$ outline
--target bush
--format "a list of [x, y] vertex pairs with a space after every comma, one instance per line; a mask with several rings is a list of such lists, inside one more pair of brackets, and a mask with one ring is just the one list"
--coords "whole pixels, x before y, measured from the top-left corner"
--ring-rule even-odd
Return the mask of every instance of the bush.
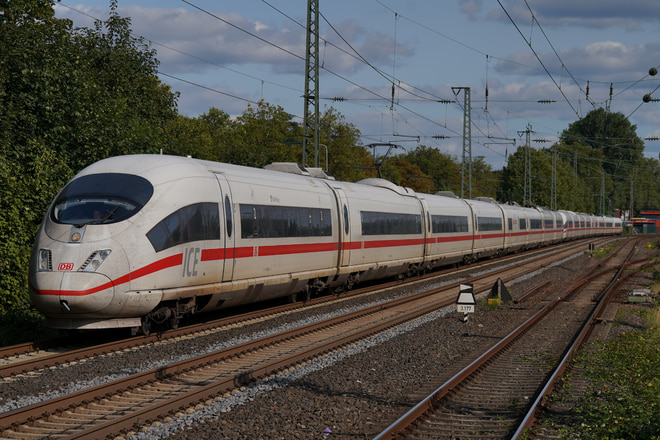
[[587, 439], [660, 439], [660, 378], [657, 373], [660, 369], [660, 309], [655, 308], [647, 312], [647, 327], [645, 331], [638, 331], [620, 335], [613, 340], [595, 343], [595, 350], [584, 350], [577, 360], [583, 366], [592, 382], [592, 387], [588, 393], [584, 395], [574, 413], [578, 419], [570, 430], [574, 438]]

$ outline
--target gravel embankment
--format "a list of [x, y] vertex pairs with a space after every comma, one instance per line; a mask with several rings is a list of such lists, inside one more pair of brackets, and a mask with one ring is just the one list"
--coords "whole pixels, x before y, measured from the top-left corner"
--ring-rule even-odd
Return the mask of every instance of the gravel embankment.
[[[133, 438], [146, 439], [166, 438], [175, 439], [303, 439], [322, 438], [351, 439], [372, 438], [435, 388], [443, 383], [510, 330], [536, 310], [536, 305], [502, 305], [495, 311], [478, 310], [465, 324], [455, 311], [440, 313], [374, 337], [369, 340], [217, 399], [209, 405], [185, 412], [136, 434]], [[172, 344], [159, 344], [110, 356], [103, 356], [72, 365], [23, 376], [4, 382], [0, 388], [0, 413], [63, 393], [67, 393], [192, 356], [309, 322], [318, 313], [328, 314], [339, 313], [351, 307], [359, 307], [360, 299], [339, 305], [325, 307], [313, 317], [300, 313], [280, 318], [274, 322], [260, 323]], [[534, 274], [532, 278], [508, 286], [512, 292], [521, 293], [531, 286], [551, 281], [552, 285], [544, 290], [557, 292], [572, 281], [580, 269], [596, 263], [583, 254]]]

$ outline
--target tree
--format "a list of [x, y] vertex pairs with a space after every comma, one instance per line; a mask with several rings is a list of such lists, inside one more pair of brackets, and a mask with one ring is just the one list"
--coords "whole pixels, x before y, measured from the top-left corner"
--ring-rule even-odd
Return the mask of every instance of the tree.
[[[366, 169], [373, 166], [369, 152], [360, 143], [360, 131], [352, 124], [346, 122], [344, 116], [338, 113], [334, 108], [329, 107], [321, 114], [319, 131], [320, 143], [327, 146], [328, 152], [328, 172], [338, 180], [356, 182], [370, 175]], [[324, 157], [320, 163], [324, 164]], [[323, 156], [322, 150], [319, 156]]]
[[233, 123], [229, 114], [212, 107], [207, 113], [195, 118], [178, 115], [175, 120], [171, 121], [165, 129], [167, 139], [163, 151], [167, 154], [189, 156], [200, 159], [224, 162], [229, 162], [232, 149]]
[[461, 178], [460, 167], [457, 161], [448, 154], [440, 152], [439, 150], [421, 145], [414, 150], [402, 156], [411, 163], [419, 167], [423, 174], [430, 176], [433, 180], [437, 191], [452, 191], [460, 195], [460, 188]]
[[0, 313], [20, 308], [27, 303], [27, 268], [32, 243], [42, 216], [56, 192], [79, 170], [90, 163], [110, 155], [143, 152], [157, 152], [163, 141], [163, 127], [176, 113], [176, 96], [157, 79], [155, 52], [149, 50], [145, 44], [131, 35], [130, 20], [121, 18], [115, 13], [116, 3], [112, 1], [110, 18], [105, 22], [97, 22], [95, 29], [73, 30], [71, 21], [54, 18], [53, 1], [47, 0], [0, 1], [0, 156], [0, 297]]
[[[612, 113], [602, 108], [598, 108], [590, 112], [583, 118], [569, 125], [569, 128], [563, 131], [560, 139], [563, 151], [575, 149], [575, 160], [577, 164], [573, 167], [578, 169], [578, 175], [583, 178], [580, 183], [586, 187], [588, 193], [600, 193], [600, 173], [602, 169], [607, 177], [611, 179], [612, 185], [606, 197], [612, 209], [621, 208], [627, 208], [630, 204], [630, 182], [634, 180], [633, 173], [643, 161], [644, 143], [636, 134], [636, 128], [622, 113]], [[596, 164], [593, 159], [601, 162]], [[597, 191], [594, 185], [598, 185]]]
[[299, 156], [296, 149], [285, 143], [287, 140], [299, 138], [298, 134], [300, 127], [295, 123], [291, 121], [292, 115], [284, 111], [282, 107], [269, 104], [261, 100], [256, 107], [249, 105], [242, 115], [236, 118], [232, 140], [232, 144], [226, 158], [227, 162], [260, 168], [273, 162], [281, 161], [300, 162]]
[[568, 146], [578, 145], [587, 146], [593, 150], [601, 152], [603, 157], [607, 159], [603, 166], [608, 174], [615, 175], [622, 162], [636, 162], [643, 157], [644, 143], [636, 134], [636, 125], [631, 124], [629, 120], [621, 113], [613, 113], [602, 108], [598, 108], [589, 112], [586, 116], [569, 125], [568, 129], [564, 130], [560, 137], [561, 143]]
[[419, 193], [426, 193], [431, 194], [435, 193], [435, 185], [432, 178], [424, 174], [418, 166], [411, 163], [403, 157], [397, 156], [387, 161], [384, 168], [388, 170], [393, 175], [394, 182], [404, 187], [408, 187]]
[[481, 196], [486, 197], [491, 197], [497, 199], [500, 191], [500, 183], [490, 164], [486, 163], [483, 157], [477, 157], [472, 159], [472, 175], [473, 197], [477, 197]]

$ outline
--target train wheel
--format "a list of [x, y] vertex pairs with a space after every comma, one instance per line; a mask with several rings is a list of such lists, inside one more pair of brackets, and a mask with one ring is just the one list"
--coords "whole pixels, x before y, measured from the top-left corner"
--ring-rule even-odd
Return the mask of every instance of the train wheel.
[[180, 319], [179, 319], [174, 316], [169, 319], [169, 325], [171, 329], [176, 329], [179, 327]]
[[151, 332], [151, 321], [147, 318], [143, 318], [142, 321], [141, 327], [141, 331], [144, 336], [149, 336]]

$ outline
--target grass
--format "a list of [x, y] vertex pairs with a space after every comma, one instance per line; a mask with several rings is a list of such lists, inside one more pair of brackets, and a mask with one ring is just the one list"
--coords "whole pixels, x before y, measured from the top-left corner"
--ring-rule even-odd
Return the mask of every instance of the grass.
[[629, 439], [660, 440], [660, 307], [646, 310], [646, 329], [624, 333], [611, 340], [593, 343], [590, 350], [583, 350], [573, 360], [591, 381], [591, 386], [586, 394], [582, 396], [573, 412], [573, 418], [570, 426], [563, 430], [564, 438], [591, 440], [608, 440]]
[[598, 258], [602, 258], [604, 257], [610, 252], [618, 246], [621, 242], [617, 241], [613, 243], [604, 244], [606, 245], [596, 248], [593, 252], [587, 251], [585, 251], [585, 254], [590, 254]]

